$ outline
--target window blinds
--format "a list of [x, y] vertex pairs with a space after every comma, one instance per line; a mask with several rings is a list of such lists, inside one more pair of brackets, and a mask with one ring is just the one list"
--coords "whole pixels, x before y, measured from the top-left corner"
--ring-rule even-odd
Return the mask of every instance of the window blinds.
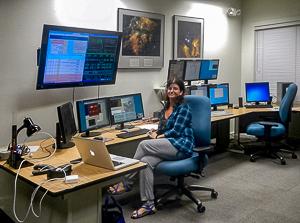
[[[270, 82], [270, 91], [272, 96], [277, 96], [277, 82], [295, 82], [300, 89], [300, 25], [297, 26], [285, 27], [261, 30], [255, 31], [255, 81], [266, 81]], [[300, 101], [300, 94], [297, 92], [296, 101]]]

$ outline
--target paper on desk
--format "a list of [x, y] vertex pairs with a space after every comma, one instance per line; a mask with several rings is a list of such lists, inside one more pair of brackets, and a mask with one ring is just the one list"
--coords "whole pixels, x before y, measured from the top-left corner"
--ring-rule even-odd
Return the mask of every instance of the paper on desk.
[[142, 125], [137, 126], [142, 129], [146, 129], [150, 130], [153, 129], [157, 130], [158, 128], [158, 124], [146, 124]]
[[31, 153], [34, 152], [35, 152], [41, 147], [39, 146], [28, 146], [28, 148], [29, 148]]

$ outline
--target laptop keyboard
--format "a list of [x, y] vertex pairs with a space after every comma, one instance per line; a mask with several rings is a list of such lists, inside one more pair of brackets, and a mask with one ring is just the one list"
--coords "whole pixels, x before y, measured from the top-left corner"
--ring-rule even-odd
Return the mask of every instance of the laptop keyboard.
[[114, 166], [118, 166], [124, 164], [124, 163], [112, 160]]
[[146, 129], [139, 129], [139, 130], [128, 132], [117, 134], [116, 136], [120, 138], [128, 138], [136, 136], [145, 134], [146, 133], [150, 130]]

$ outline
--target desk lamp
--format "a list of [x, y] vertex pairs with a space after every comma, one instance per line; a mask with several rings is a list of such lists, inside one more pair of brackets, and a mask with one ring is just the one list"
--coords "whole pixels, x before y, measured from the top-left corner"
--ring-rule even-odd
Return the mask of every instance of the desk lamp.
[[12, 141], [10, 149], [10, 156], [8, 160], [8, 162], [12, 168], [18, 168], [22, 160], [21, 155], [22, 157], [22, 151], [20, 150], [18, 150], [17, 141], [17, 137], [20, 131], [25, 128], [27, 129], [26, 133], [28, 137], [32, 136], [35, 133], [41, 130], [41, 129], [38, 125], [34, 124], [31, 118], [28, 117], [23, 119], [23, 125], [19, 128], [17, 130], [17, 125], [12, 125]]

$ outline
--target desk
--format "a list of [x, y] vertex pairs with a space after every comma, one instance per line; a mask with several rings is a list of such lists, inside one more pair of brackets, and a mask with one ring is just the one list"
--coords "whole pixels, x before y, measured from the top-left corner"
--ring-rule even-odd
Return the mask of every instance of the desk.
[[[113, 171], [102, 168], [92, 166], [82, 163], [73, 165], [73, 169], [72, 174], [76, 174], [80, 177], [78, 182], [74, 184], [66, 184], [61, 181], [55, 181], [46, 183], [41, 189], [42, 191], [49, 190], [47, 194], [51, 196], [45, 196], [42, 206], [42, 213], [41, 217], [37, 219], [31, 215], [27, 221], [28, 222], [76, 222], [80, 223], [85, 222], [101, 222], [102, 188], [118, 181], [120, 177], [126, 174], [137, 171], [146, 167], [146, 164], [141, 162], [117, 171]], [[32, 186], [36, 187], [38, 185], [46, 179], [46, 175], [32, 176], [32, 167], [26, 167], [21, 169], [20, 174], [20, 179], [22, 179], [17, 185], [17, 213], [22, 219], [25, 213], [23, 209], [28, 207], [28, 201], [32, 192]], [[80, 157], [77, 149], [74, 147], [70, 149], [58, 150], [53, 157], [46, 161], [42, 162], [55, 166], [61, 165], [67, 163], [71, 160]], [[10, 168], [3, 160], [0, 164], [0, 167], [7, 176], [11, 182], [11, 188], [13, 188], [13, 180], [17, 170]], [[7, 213], [11, 216], [12, 199], [9, 200], [5, 209], [10, 210], [9, 212], [5, 211]], [[26, 184], [22, 183], [22, 181], [28, 182]]]
[[[230, 130], [229, 119], [235, 119], [237, 128], [236, 129], [237, 133], [244, 132], [245, 128], [249, 123], [254, 121], [258, 121], [258, 116], [261, 118], [260, 116], [278, 116], [278, 109], [272, 108], [241, 108], [237, 109], [226, 109], [227, 111], [232, 113], [232, 115], [212, 117], [212, 137], [216, 139], [216, 144], [217, 150], [222, 151], [228, 147], [230, 140], [229, 134]], [[300, 113], [300, 107], [295, 107], [292, 109], [293, 113]]]

